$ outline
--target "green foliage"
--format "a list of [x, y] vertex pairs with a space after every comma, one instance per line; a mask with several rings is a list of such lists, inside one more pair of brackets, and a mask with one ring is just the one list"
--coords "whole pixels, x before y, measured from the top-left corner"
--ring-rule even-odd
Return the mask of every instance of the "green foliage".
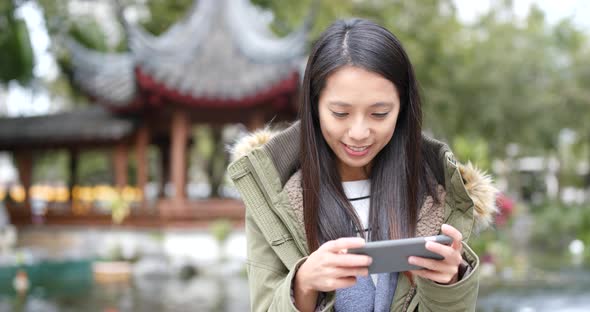
[[198, 126], [193, 133], [195, 140], [195, 151], [205, 159], [210, 159], [213, 155], [215, 147], [214, 143], [212, 140], [212, 129], [207, 126]]
[[194, 3], [197, 3], [193, 0], [177, 0], [173, 1], [165, 0], [151, 0], [146, 2], [151, 18], [143, 23], [143, 27], [153, 34], [158, 35], [166, 31], [171, 26], [185, 16], [189, 11]]
[[[574, 128], [585, 136], [590, 136], [590, 125], [577, 116], [590, 115], [590, 92], [586, 86], [590, 83], [590, 52], [587, 35], [566, 19], [554, 27], [547, 23], [541, 10], [533, 6], [525, 20], [513, 13], [512, 2], [499, 2], [493, 5], [488, 13], [471, 25], [463, 24], [458, 20], [453, 2], [447, 0], [400, 1], [320, 1], [312, 34], [311, 43], [334, 19], [355, 16], [369, 18], [383, 25], [394, 33], [403, 43], [412, 61], [423, 90], [424, 100], [425, 128], [431, 130], [436, 136], [451, 142], [454, 135], [466, 138], [486, 138], [489, 158], [504, 156], [507, 143], [520, 143], [526, 153], [537, 153], [556, 149], [558, 130], [566, 126]], [[255, 0], [255, 3], [274, 12], [276, 25], [282, 25], [283, 33], [293, 30], [301, 23], [312, 1]]]
[[470, 161], [475, 164], [480, 168], [486, 170], [490, 170], [490, 158], [487, 141], [481, 138], [467, 138], [463, 136], [456, 136], [453, 141], [452, 145], [453, 147], [453, 151], [457, 157], [462, 163], [466, 163]]
[[131, 209], [130, 207], [130, 203], [125, 200], [122, 195], [120, 190], [115, 194], [117, 194], [114, 200], [110, 202], [108, 206], [111, 211], [111, 215], [113, 223], [117, 224], [121, 224], [124, 220], [130, 213]]
[[80, 185], [94, 185], [102, 183], [110, 184], [112, 181], [111, 162], [107, 151], [96, 150], [94, 151], [85, 151], [80, 154], [79, 158], [78, 179]]
[[68, 153], [65, 151], [47, 150], [49, 151], [43, 151], [35, 154], [33, 165], [34, 165], [33, 172], [33, 183], [43, 183], [51, 181], [67, 181], [69, 176], [68, 167]]
[[556, 251], [562, 253], [566, 251], [570, 242], [575, 239], [580, 239], [586, 246], [590, 246], [590, 208], [588, 204], [584, 205], [568, 205], [558, 202], [552, 201], [548, 201], [540, 205], [532, 208], [535, 224], [532, 235], [532, 243], [534, 248], [547, 251]]
[[210, 232], [218, 243], [221, 245], [223, 245], [231, 233], [232, 229], [232, 225], [231, 222], [225, 219], [218, 219], [211, 223], [210, 228]]
[[88, 48], [93, 50], [105, 52], [108, 50], [107, 42], [107, 38], [105, 34], [102, 30], [99, 24], [94, 20], [90, 18], [83, 18], [73, 22], [69, 31], [69, 35], [73, 38], [79, 43]]
[[16, 80], [23, 84], [27, 83], [33, 78], [34, 57], [28, 30], [24, 21], [14, 16], [15, 7], [11, 1], [3, 1], [0, 5], [0, 83], [7, 83], [12, 80]]

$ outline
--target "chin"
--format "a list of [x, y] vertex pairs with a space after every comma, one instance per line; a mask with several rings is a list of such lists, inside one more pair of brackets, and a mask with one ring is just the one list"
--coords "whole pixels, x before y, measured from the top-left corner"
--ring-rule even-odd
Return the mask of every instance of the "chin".
[[356, 162], [354, 162], [346, 161], [345, 164], [350, 167], [355, 168], [362, 168], [366, 166], [370, 163], [370, 161]]

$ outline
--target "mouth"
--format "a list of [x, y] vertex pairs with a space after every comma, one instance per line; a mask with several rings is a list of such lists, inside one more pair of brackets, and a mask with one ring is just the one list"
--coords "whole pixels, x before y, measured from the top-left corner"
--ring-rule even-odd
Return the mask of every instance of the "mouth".
[[344, 149], [348, 155], [357, 157], [362, 156], [366, 156], [364, 155], [368, 154], [369, 150], [372, 145], [358, 146], [348, 145], [342, 142]]
[[345, 146], [353, 151], [358, 152], [362, 152], [369, 148], [370, 146], [371, 145], [361, 146], [355, 146], [344, 144]]

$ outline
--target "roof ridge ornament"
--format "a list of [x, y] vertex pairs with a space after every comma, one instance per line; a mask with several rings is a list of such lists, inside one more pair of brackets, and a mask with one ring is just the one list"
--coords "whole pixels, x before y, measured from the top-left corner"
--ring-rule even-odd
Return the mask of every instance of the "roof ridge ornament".
[[306, 42], [308, 34], [315, 19], [315, 8], [317, 8], [317, 0], [313, 0], [308, 13], [303, 22], [301, 27], [284, 37], [279, 37], [270, 31], [270, 20], [263, 18], [264, 11], [251, 3], [250, 0], [232, 0], [232, 6], [227, 6], [225, 17], [227, 25], [234, 40], [243, 54], [256, 62], [263, 63], [268, 63], [300, 61], [303, 56], [306, 52]]

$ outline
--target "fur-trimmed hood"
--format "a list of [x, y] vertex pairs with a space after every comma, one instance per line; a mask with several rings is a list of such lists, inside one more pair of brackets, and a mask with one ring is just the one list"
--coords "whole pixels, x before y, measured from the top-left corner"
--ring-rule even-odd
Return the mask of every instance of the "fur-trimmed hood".
[[[496, 198], [498, 191], [493, 182], [491, 176], [476, 167], [470, 161], [465, 165], [457, 163], [457, 165], [467, 192], [474, 203], [474, 215], [476, 222], [476, 229], [480, 230], [489, 226], [494, 221], [494, 216], [498, 210], [496, 204]], [[255, 149], [261, 147], [282, 131], [277, 130], [273, 130], [268, 127], [255, 131], [239, 139], [230, 149], [231, 158], [232, 162], [246, 155]]]

